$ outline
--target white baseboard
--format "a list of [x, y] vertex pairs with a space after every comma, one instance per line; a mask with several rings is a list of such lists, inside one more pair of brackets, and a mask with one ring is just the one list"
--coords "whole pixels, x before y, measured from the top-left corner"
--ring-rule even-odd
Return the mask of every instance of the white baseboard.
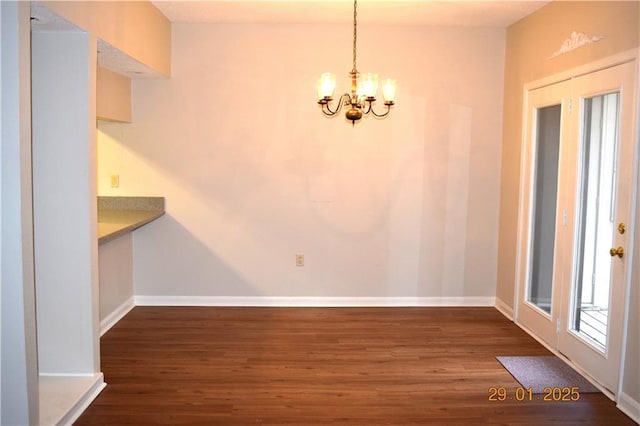
[[500, 312], [508, 319], [513, 322], [514, 320], [514, 313], [513, 308], [509, 306], [504, 302], [496, 297], [495, 302], [495, 308]]
[[640, 402], [635, 400], [630, 396], [622, 392], [620, 396], [617, 406], [618, 410], [619, 409], [637, 423], [640, 424]]
[[88, 407], [106, 386], [104, 379], [103, 374], [99, 373], [96, 378], [95, 382], [69, 411], [58, 424], [61, 425], [72, 425]]
[[93, 374], [77, 374], [73, 375], [53, 374], [39, 374], [39, 403], [40, 413], [39, 424], [58, 425], [72, 425], [105, 387], [104, 377], [102, 373]]
[[130, 297], [129, 299], [124, 302], [117, 308], [100, 321], [100, 335], [101, 337], [131, 310], [135, 307], [134, 301], [134, 297]]
[[136, 295], [134, 299], [135, 306], [226, 306], [249, 307], [387, 307], [434, 306], [472, 306], [493, 307], [495, 303], [495, 297], [235, 297], [199, 296], [150, 296]]

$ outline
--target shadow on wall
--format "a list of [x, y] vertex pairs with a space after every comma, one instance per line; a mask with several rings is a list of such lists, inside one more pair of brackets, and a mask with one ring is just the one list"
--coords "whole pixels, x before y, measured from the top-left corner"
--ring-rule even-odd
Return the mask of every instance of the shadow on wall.
[[[134, 250], [134, 264], [155, 265], [151, 268], [134, 268], [134, 295], [139, 296], [196, 296], [209, 295], [224, 296], [241, 295], [261, 296], [258, 289], [251, 284], [243, 275], [228, 264], [210, 248], [177, 221], [168, 213], [157, 220], [137, 230], [134, 236], [134, 245], [155, 246], [155, 250]], [[152, 290], [145, 285], [141, 287], [138, 283], [153, 283]], [[164, 278], [158, 281], [158, 275]]]

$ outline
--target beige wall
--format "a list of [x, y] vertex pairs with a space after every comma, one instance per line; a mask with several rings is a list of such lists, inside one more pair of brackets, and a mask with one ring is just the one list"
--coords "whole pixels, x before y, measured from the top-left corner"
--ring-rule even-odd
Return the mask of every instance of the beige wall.
[[171, 24], [166, 18], [151, 2], [145, 1], [46, 1], [41, 4], [59, 15], [142, 63], [166, 76], [171, 74], [170, 46], [171, 42]]
[[[622, 52], [637, 48], [640, 44], [640, 2], [553, 2], [507, 29], [505, 69], [503, 134], [498, 267], [497, 298], [505, 305], [512, 308], [514, 301], [517, 226], [522, 130], [523, 89], [526, 83], [546, 77]], [[637, 350], [640, 337], [638, 329], [638, 295], [640, 279], [640, 247], [638, 243], [640, 232], [640, 218], [636, 230], [636, 253], [634, 259], [631, 320], [627, 336], [628, 342], [622, 391], [637, 404], [640, 399], [640, 355]], [[583, 47], [552, 59], [549, 57], [558, 50], [572, 30], [605, 37], [601, 41]]]
[[[629, 321], [627, 335], [628, 336], [625, 365], [625, 377], [623, 385], [623, 392], [633, 400], [636, 404], [640, 403], [640, 295], [640, 231], [636, 230], [635, 240], [634, 269], [632, 276], [632, 287], [630, 297], [630, 304]], [[636, 227], [640, 229], [640, 206], [637, 207], [636, 214]], [[635, 415], [636, 422], [640, 419], [640, 410], [636, 410]], [[640, 187], [640, 175], [637, 183]]]
[[96, 97], [96, 113], [98, 119], [110, 121], [127, 122], [131, 122], [131, 80], [127, 77], [103, 68], [99, 67], [97, 69], [96, 88], [97, 92]]
[[[359, 67], [398, 79], [397, 105], [386, 120], [367, 118], [353, 127], [341, 116], [330, 120], [321, 114], [315, 98], [315, 84], [321, 71], [336, 71], [339, 85], [345, 91], [351, 62], [350, 25], [175, 25], [173, 30], [173, 77], [169, 80], [134, 80], [133, 85], [133, 124], [99, 123], [99, 187], [102, 195], [158, 195], [167, 197], [167, 215], [137, 231], [134, 237], [135, 295], [152, 296], [236, 297], [236, 303], [254, 297], [332, 297], [379, 298], [384, 304], [390, 297], [427, 298], [435, 304], [447, 297], [493, 304], [495, 294], [504, 41], [504, 29], [363, 26], [360, 32]], [[109, 188], [110, 174], [120, 174], [120, 189]], [[295, 267], [295, 253], [305, 254], [305, 267]]]

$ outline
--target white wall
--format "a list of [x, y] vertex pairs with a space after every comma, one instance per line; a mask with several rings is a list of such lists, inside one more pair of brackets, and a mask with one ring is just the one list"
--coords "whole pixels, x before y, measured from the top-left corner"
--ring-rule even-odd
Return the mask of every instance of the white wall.
[[[495, 295], [505, 30], [499, 29], [396, 27], [359, 25], [359, 69], [398, 79], [397, 105], [386, 120], [367, 119], [353, 127], [342, 118], [326, 119], [315, 102], [315, 84], [320, 72], [331, 70], [339, 75], [339, 89], [345, 90], [351, 63], [351, 27], [319, 25], [207, 25], [179, 24], [173, 26], [172, 79], [133, 81], [133, 124], [99, 123], [99, 194], [104, 195], [165, 195], [168, 215], [137, 231], [133, 240], [136, 295], [367, 297], [488, 297]], [[110, 174], [120, 174], [120, 189], [109, 188]], [[295, 253], [305, 254], [305, 267], [295, 267]]]
[[133, 241], [132, 234], [128, 233], [113, 240], [99, 245], [99, 278], [100, 312], [101, 334], [104, 329], [103, 325], [110, 321], [113, 316], [128, 308], [132, 308], [133, 300]]

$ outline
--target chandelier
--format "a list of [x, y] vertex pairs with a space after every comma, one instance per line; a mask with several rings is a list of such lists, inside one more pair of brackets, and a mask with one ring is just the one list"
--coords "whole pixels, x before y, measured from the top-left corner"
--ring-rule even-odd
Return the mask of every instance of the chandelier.
[[334, 73], [323, 73], [320, 77], [317, 88], [318, 94], [318, 103], [321, 107], [322, 112], [327, 116], [335, 116], [343, 107], [348, 108], [345, 113], [346, 119], [351, 121], [353, 125], [365, 115], [371, 114], [379, 118], [387, 116], [394, 103], [396, 88], [396, 81], [391, 79], [384, 80], [382, 90], [386, 111], [378, 114], [373, 108], [373, 104], [376, 100], [376, 94], [378, 87], [378, 75], [374, 73], [366, 73], [361, 76], [356, 67], [357, 46], [357, 0], [354, 0], [353, 25], [353, 67], [350, 73], [351, 81], [351, 90], [340, 97], [334, 110], [330, 109], [336, 85], [336, 78]]

